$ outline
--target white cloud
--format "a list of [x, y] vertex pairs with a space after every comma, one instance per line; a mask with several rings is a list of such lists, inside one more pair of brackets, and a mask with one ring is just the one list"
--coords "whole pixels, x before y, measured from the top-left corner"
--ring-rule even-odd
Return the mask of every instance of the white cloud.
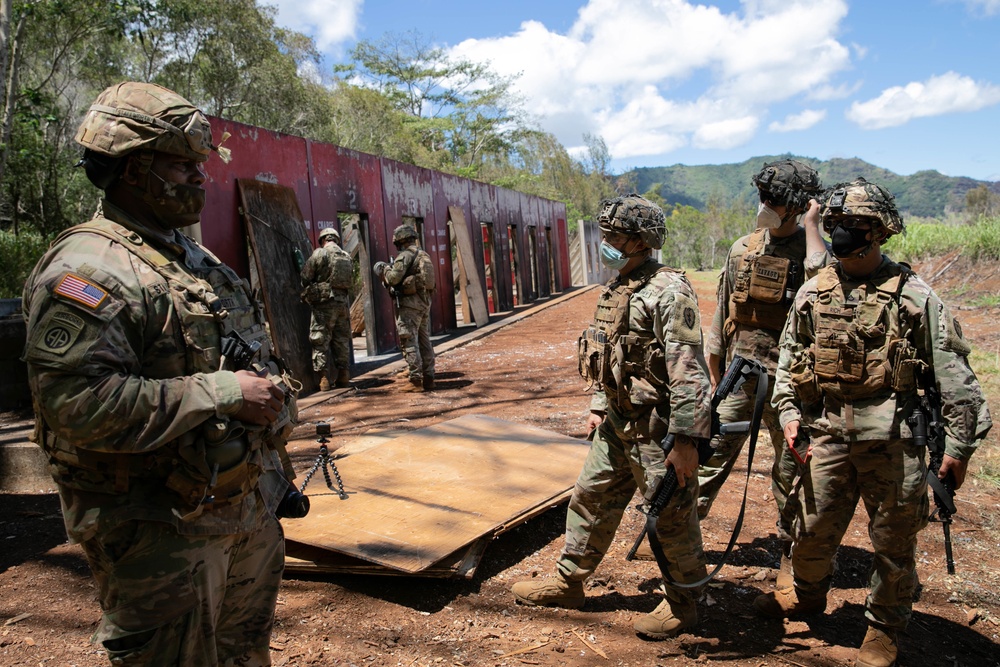
[[344, 42], [356, 36], [360, 11], [364, 0], [267, 0], [266, 4], [275, 6], [278, 10], [277, 20], [278, 24], [301, 33], [313, 36], [320, 51], [335, 50]]
[[739, 11], [725, 13], [722, 9], [686, 0], [591, 0], [578, 11], [577, 21], [565, 34], [555, 33], [537, 21], [524, 22], [516, 34], [492, 39], [469, 39], [453, 47], [454, 56], [489, 62], [501, 75], [521, 74], [516, 85], [531, 112], [566, 145], [578, 145], [580, 128], [602, 135], [615, 159], [664, 153], [685, 146], [731, 149], [751, 140], [771, 105], [793, 98], [822, 94], [831, 97], [847, 90], [832, 80], [850, 66], [851, 50], [836, 39], [837, 28], [847, 14], [847, 0], [744, 0]]
[[1000, 13], [1000, 0], [964, 0], [964, 3], [974, 12], [979, 12], [987, 16]]
[[821, 121], [826, 117], [826, 110], [805, 110], [798, 114], [792, 114], [788, 116], [781, 122], [772, 122], [767, 128], [773, 132], [783, 132], [800, 131], [808, 129], [812, 127]]
[[1000, 86], [979, 82], [953, 72], [932, 77], [923, 82], [914, 82], [886, 89], [877, 97], [869, 101], [853, 103], [846, 113], [847, 118], [864, 129], [877, 129], [902, 125], [915, 118], [974, 111], [1000, 103]]

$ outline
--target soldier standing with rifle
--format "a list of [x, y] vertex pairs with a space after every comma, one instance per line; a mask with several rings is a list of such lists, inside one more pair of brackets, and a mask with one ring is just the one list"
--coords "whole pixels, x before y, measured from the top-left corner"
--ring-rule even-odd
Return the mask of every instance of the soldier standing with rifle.
[[[818, 174], [809, 166], [794, 160], [781, 160], [765, 164], [752, 180], [760, 199], [756, 229], [733, 244], [719, 280], [716, 309], [707, 339], [708, 365], [713, 389], [718, 385], [723, 367], [737, 355], [759, 362], [768, 371], [769, 393], [773, 386], [781, 332], [798, 288], [828, 262], [829, 256], [819, 231], [819, 200], [822, 192]], [[777, 533], [782, 542], [781, 564], [777, 582], [778, 588], [791, 586], [791, 528], [793, 507], [785, 511], [797, 465], [785, 446], [778, 414], [767, 403], [763, 416], [774, 451], [774, 462], [771, 469], [772, 493], [778, 508]], [[711, 457], [699, 469], [698, 517], [705, 518], [741, 452], [749, 434], [713, 435]], [[753, 387], [748, 384], [745, 391], [735, 392], [720, 404], [718, 411], [720, 422], [731, 423], [748, 419], [753, 410]]]
[[836, 187], [823, 206], [822, 219], [837, 260], [800, 288], [783, 333], [773, 399], [789, 446], [799, 445], [799, 455], [806, 461], [797, 495], [800, 514], [794, 529], [793, 586], [757, 597], [753, 604], [762, 615], [779, 618], [823, 612], [833, 572], [832, 560], [861, 498], [866, 506], [874, 555], [865, 610], [869, 627], [858, 654], [857, 667], [888, 667], [896, 662], [899, 638], [911, 616], [915, 574], [916, 535], [928, 522], [926, 439], [910, 428], [920, 400], [918, 379], [933, 372], [933, 384], [923, 388], [941, 395], [945, 448], [937, 477], [953, 479], [956, 490], [964, 483], [968, 460], [993, 424], [981, 388], [966, 359], [970, 349], [957, 322], [930, 287], [905, 265], [894, 262], [880, 252], [885, 240], [905, 229], [889, 192], [878, 185], [859, 179]]
[[351, 336], [349, 292], [353, 279], [353, 265], [350, 255], [339, 246], [340, 234], [330, 226], [319, 233], [319, 247], [311, 254], [301, 272], [301, 281], [304, 288], [300, 297], [311, 307], [311, 316], [309, 340], [312, 347], [313, 370], [320, 375], [319, 389], [324, 392], [330, 389], [328, 362], [332, 352], [334, 381], [336, 387], [348, 387], [350, 383], [350, 354]]
[[435, 276], [433, 263], [428, 253], [417, 245], [418, 234], [415, 228], [409, 225], [400, 225], [393, 231], [393, 242], [399, 253], [390, 266], [383, 262], [377, 262], [372, 269], [393, 295], [396, 305], [396, 325], [401, 349], [408, 366], [407, 377], [408, 381], [402, 392], [419, 392], [434, 389], [435, 359], [430, 330], [431, 296], [435, 289]]
[[[663, 213], [655, 204], [636, 194], [603, 201], [599, 222], [603, 237], [600, 251], [603, 264], [619, 273], [601, 292], [593, 324], [579, 339], [580, 374], [595, 386], [587, 425], [594, 439], [568, 506], [565, 545], [553, 578], [515, 583], [511, 591], [520, 604], [580, 608], [585, 603], [584, 581], [592, 575], [608, 549], [627, 506], [638, 488], [648, 504], [669, 466], [673, 468], [680, 487], [660, 514], [656, 526], [673, 582], [693, 583], [705, 576], [706, 566], [696, 508], [698, 451], [696, 441], [708, 438], [711, 420], [708, 376], [704, 361], [698, 303], [693, 288], [683, 273], [661, 265], [651, 258], [652, 249], [663, 247], [665, 230]], [[635, 623], [636, 634], [651, 639], [665, 639], [697, 624], [696, 594], [667, 582], [665, 601]], [[672, 433], [674, 445], [666, 455], [660, 444]]]
[[92, 220], [62, 232], [38, 263], [24, 286], [24, 308], [29, 328], [25, 352], [36, 415], [35, 441], [45, 450], [59, 492], [69, 540], [80, 544], [95, 578], [102, 616], [95, 634], [113, 665], [269, 666], [269, 641], [284, 562], [284, 539], [275, 513], [293, 475], [284, 447], [295, 417], [294, 383], [273, 353], [261, 305], [252, 298], [248, 283], [179, 229], [199, 222], [205, 199], [203, 165], [214, 151], [227, 160], [228, 152], [215, 144], [204, 114], [174, 92], [152, 84], [127, 82], [105, 89], [85, 116], [75, 140], [86, 148], [81, 162], [90, 180], [105, 192], [100, 211]]

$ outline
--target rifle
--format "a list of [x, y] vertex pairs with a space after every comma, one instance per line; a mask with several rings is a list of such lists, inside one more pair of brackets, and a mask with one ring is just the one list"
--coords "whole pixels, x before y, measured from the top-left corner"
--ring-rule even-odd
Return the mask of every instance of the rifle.
[[[748, 451], [748, 471], [752, 460], [756, 440], [768, 388], [767, 372], [760, 363], [735, 355], [713, 395], [711, 403], [712, 415], [712, 435], [751, 432], [751, 441]], [[710, 579], [718, 572], [735, 543], [742, 524], [745, 506], [741, 510], [732, 538], [722, 561], [707, 578], [694, 584], [676, 584], [668, 574], [666, 558], [656, 535], [656, 523], [659, 515], [666, 506], [678, 488], [676, 473], [672, 466], [668, 467], [653, 493], [651, 501], [644, 505], [639, 505], [638, 509], [646, 515], [646, 524], [626, 556], [626, 560], [632, 561], [644, 537], [648, 537], [651, 549], [661, 572], [667, 580], [682, 588], [698, 587]], [[751, 375], [757, 376], [757, 398], [752, 420], [724, 424], [720, 423], [717, 411], [719, 404], [728, 396], [739, 389]], [[709, 439], [701, 439], [698, 444], [699, 465], [703, 465], [713, 454]], [[668, 434], [661, 443], [666, 457], [674, 446], [675, 434]]]
[[393, 299], [396, 305], [398, 311], [400, 306], [399, 301], [400, 291], [395, 287], [385, 282], [385, 274], [392, 266], [395, 262], [395, 258], [390, 257], [388, 262], [378, 261], [372, 267], [373, 271], [387, 289], [390, 295]]
[[941, 415], [941, 398], [932, 373], [925, 373], [923, 377], [923, 394], [919, 397], [917, 406], [907, 421], [911, 428], [915, 445], [927, 447], [929, 454], [927, 481], [933, 492], [935, 507], [929, 517], [929, 521], [941, 523], [944, 537], [947, 573], [955, 574], [950, 528], [953, 516], [957, 511], [953, 501], [955, 493], [955, 480], [950, 471], [944, 480], [939, 479], [938, 475], [945, 451], [945, 436], [944, 425]]

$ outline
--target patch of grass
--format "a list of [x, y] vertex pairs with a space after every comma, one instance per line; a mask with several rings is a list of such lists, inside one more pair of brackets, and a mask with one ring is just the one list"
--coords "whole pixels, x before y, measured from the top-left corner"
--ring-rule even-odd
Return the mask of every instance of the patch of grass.
[[996, 307], [1000, 306], [1000, 295], [983, 295], [970, 300], [970, 306], [988, 308]]
[[[996, 426], [994, 430], [980, 446], [976, 454], [972, 459], [973, 464], [970, 469], [977, 480], [1000, 490], [1000, 450], [997, 446]], [[976, 374], [984, 393], [988, 397], [1000, 396], [1000, 349], [992, 350], [977, 349], [973, 350], [969, 358], [970, 365]]]

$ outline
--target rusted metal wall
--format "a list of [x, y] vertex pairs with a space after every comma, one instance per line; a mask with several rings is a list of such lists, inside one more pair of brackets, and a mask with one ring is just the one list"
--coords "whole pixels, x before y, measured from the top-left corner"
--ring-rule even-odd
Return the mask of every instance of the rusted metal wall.
[[[224, 145], [232, 150], [233, 161], [225, 165], [215, 154], [208, 163], [207, 202], [201, 225], [201, 241], [243, 277], [249, 276], [246, 235], [239, 212], [236, 178], [252, 178], [291, 188], [295, 192], [310, 240], [315, 244], [320, 230], [331, 225], [339, 230], [338, 213], [357, 213], [367, 222], [366, 241], [371, 263], [388, 260], [396, 252], [391, 243], [392, 231], [401, 223], [417, 218], [422, 229], [421, 242], [437, 268], [437, 286], [431, 310], [432, 331], [438, 334], [456, 327], [455, 302], [448, 206], [462, 207], [473, 244], [477, 272], [484, 286], [486, 278], [482, 224], [492, 224], [495, 262], [491, 278], [496, 290], [495, 312], [503, 312], [550, 294], [549, 252], [554, 262], [556, 292], [570, 285], [565, 204], [358, 152], [212, 117], [213, 134], [231, 133]], [[392, 302], [387, 292], [376, 284], [372, 294], [377, 353], [389, 352], [398, 347]], [[298, 276], [289, 276], [289, 298], [298, 298]], [[528, 241], [529, 228], [533, 228], [533, 243]], [[519, 264], [512, 266], [512, 248]]]

